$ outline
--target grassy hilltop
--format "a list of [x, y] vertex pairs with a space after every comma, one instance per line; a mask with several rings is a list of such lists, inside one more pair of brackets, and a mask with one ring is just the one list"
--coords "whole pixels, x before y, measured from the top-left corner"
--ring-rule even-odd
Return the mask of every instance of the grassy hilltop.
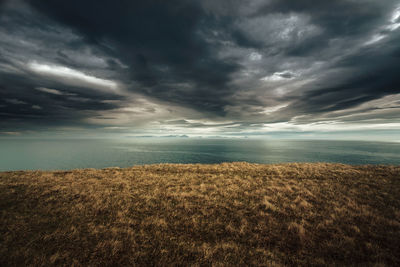
[[197, 266], [276, 265], [400, 265], [400, 166], [354, 166], [338, 164], [291, 164], [269, 165], [241, 163], [226, 163], [215, 165], [199, 165], [167, 164], [139, 166], [125, 169], [114, 168], [99, 170], [90, 169], [66, 171], [32, 171], [0, 172], [0, 266], [51, 265], [99, 266], [122, 265], [193, 265]]

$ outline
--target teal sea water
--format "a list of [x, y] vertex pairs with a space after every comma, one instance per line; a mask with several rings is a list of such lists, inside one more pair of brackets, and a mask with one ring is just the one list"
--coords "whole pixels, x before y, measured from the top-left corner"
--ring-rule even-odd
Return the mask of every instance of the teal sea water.
[[245, 161], [255, 163], [313, 162], [328, 162], [352, 164], [400, 164], [400, 143], [348, 141], [275, 140], [233, 139], [203, 139], [181, 138], [135, 138], [137, 139], [101, 140], [97, 139], [59, 140], [0, 139], [0, 171], [17, 170], [29, 170], [38, 169], [47, 170], [85, 168], [126, 167], [135, 165], [159, 163], [216, 163], [238, 161]]

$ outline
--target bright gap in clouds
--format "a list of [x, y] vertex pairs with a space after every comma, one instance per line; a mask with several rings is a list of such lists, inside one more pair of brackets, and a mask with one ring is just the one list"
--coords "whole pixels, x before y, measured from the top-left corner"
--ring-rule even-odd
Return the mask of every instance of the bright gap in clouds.
[[49, 88], [42, 87], [38, 87], [34, 89], [36, 89], [36, 90], [47, 93], [57, 95], [66, 95], [66, 93], [64, 93], [58, 90]]
[[62, 66], [43, 64], [35, 62], [28, 63], [28, 68], [34, 72], [43, 75], [48, 76], [52, 76], [56, 78], [61, 78], [65, 82], [73, 85], [93, 88], [102, 89], [108, 89], [115, 90], [118, 88], [118, 84], [114, 81], [103, 79], [88, 75], [80, 71], [69, 68]]

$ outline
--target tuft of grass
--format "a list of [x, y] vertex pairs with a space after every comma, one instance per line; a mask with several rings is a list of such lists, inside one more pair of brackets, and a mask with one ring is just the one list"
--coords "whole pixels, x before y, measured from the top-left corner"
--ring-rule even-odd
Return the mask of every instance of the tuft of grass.
[[130, 168], [87, 169], [67, 171], [21, 171], [0, 173], [0, 266], [7, 266], [101, 266], [191, 265], [195, 266], [296, 265], [377, 265], [400, 266], [400, 166], [382, 166], [372, 165], [358, 166], [318, 163], [264, 165], [238, 162], [212, 165], [190, 164], [164, 164], [137, 166]]

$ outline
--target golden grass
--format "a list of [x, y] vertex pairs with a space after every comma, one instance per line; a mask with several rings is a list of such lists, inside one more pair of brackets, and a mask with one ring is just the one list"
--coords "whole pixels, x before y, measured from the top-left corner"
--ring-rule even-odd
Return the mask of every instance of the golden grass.
[[288, 265], [400, 265], [400, 166], [353, 166], [338, 164], [291, 164], [269, 165], [241, 163], [226, 163], [217, 165], [190, 165], [168, 164], [140, 166], [125, 169], [113, 168], [98, 170], [93, 169], [45, 172], [41, 171], [0, 172], [0, 266], [45, 266], [58, 265], [91, 266], [164, 265], [220, 266], [257, 265], [261, 266]]

